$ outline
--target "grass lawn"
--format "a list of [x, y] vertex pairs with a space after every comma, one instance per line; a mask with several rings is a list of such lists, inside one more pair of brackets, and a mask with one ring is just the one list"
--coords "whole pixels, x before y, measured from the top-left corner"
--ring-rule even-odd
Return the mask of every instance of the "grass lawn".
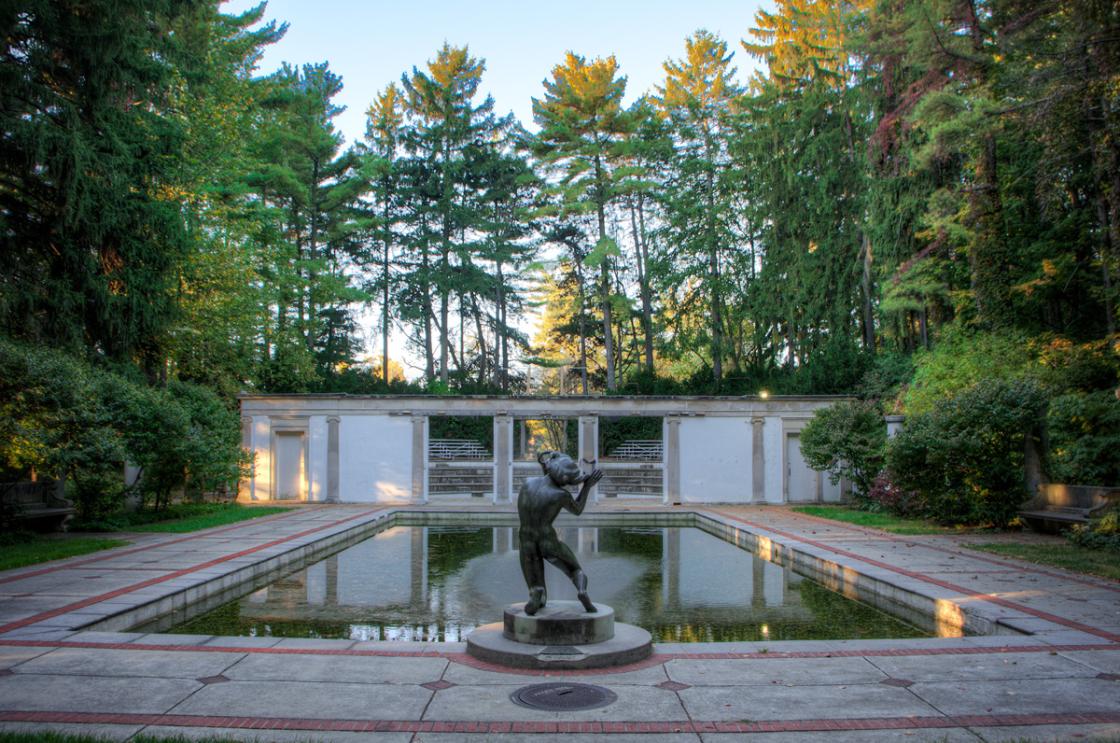
[[85, 537], [68, 538], [29, 534], [21, 535], [7, 535], [0, 545], [0, 570], [7, 570], [33, 564], [80, 555], [126, 545], [126, 540]]
[[238, 522], [292, 510], [286, 507], [266, 506], [249, 506], [233, 503], [201, 503], [199, 504], [176, 504], [158, 512], [144, 510], [112, 517], [114, 522], [124, 522], [118, 527], [122, 530], [148, 532], [189, 532]]
[[870, 512], [842, 506], [822, 505], [792, 507], [793, 511], [860, 526], [876, 528], [892, 533], [906, 535], [951, 533], [959, 530], [950, 527], [944, 527], [925, 520], [903, 518], [884, 513]]
[[1113, 551], [1100, 549], [1089, 549], [1071, 544], [984, 543], [963, 545], [970, 548], [1021, 559], [1036, 563], [1064, 568], [1076, 572], [1089, 574], [1120, 581], [1120, 554]]

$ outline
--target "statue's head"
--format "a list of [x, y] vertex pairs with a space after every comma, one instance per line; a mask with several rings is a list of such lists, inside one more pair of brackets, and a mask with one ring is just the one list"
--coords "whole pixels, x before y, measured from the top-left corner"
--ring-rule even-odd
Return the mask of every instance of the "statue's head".
[[577, 463], [566, 454], [558, 451], [545, 451], [538, 454], [538, 460], [544, 473], [550, 477], [554, 483], [561, 486], [578, 484], [585, 479], [585, 475], [581, 472]]

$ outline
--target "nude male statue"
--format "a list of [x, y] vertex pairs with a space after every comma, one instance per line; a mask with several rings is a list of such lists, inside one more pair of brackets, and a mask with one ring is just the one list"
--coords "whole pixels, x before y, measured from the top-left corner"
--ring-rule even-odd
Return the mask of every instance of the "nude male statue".
[[[596, 612], [587, 592], [588, 579], [571, 549], [560, 540], [552, 524], [562, 508], [578, 516], [584, 511], [590, 489], [601, 479], [603, 472], [597, 469], [586, 475], [580, 472], [578, 465], [565, 453], [547, 450], [537, 456], [545, 476], [528, 479], [520, 488], [518, 498], [520, 560], [530, 597], [524, 608], [525, 614], [534, 615], [546, 604], [547, 598], [544, 569], [545, 559], [566, 574], [576, 587], [578, 598], [587, 612]], [[583, 483], [577, 497], [573, 498], [566, 486]]]

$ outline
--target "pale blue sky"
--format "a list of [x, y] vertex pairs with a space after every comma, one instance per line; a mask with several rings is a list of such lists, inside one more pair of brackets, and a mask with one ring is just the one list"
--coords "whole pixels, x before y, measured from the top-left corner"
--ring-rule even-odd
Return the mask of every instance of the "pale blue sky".
[[[415, 66], [422, 67], [446, 40], [453, 45], [469, 45], [472, 54], [487, 61], [482, 90], [493, 94], [499, 115], [513, 111], [526, 126], [532, 127], [530, 98], [541, 95], [543, 81], [568, 49], [590, 58], [615, 54], [628, 81], [628, 102], [663, 80], [662, 61], [683, 56], [684, 37], [703, 27], [727, 40], [742, 82], [756, 63], [739, 46], [759, 6], [772, 8], [771, 0], [572, 0], [550, 3], [521, 3], [496, 0], [457, 2], [450, 0], [269, 0], [266, 16], [291, 23], [286, 37], [267, 51], [261, 66], [264, 73], [275, 69], [283, 61], [294, 63], [329, 61], [332, 69], [343, 77], [344, 89], [337, 101], [348, 108], [335, 122], [350, 143], [364, 135], [365, 111], [377, 92]], [[256, 4], [256, 0], [233, 0], [223, 10], [237, 13]]]

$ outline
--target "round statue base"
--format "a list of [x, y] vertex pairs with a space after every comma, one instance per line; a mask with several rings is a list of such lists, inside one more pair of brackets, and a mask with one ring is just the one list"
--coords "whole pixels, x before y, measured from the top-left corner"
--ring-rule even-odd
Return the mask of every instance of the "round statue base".
[[586, 612], [578, 601], [552, 601], [532, 616], [525, 614], [523, 602], [505, 608], [503, 622], [478, 627], [467, 638], [467, 654], [480, 660], [510, 667], [540, 669], [573, 669], [602, 668], [629, 664], [647, 658], [652, 652], [651, 635], [643, 629], [622, 623], [615, 623], [613, 608], [597, 603], [597, 612]]

